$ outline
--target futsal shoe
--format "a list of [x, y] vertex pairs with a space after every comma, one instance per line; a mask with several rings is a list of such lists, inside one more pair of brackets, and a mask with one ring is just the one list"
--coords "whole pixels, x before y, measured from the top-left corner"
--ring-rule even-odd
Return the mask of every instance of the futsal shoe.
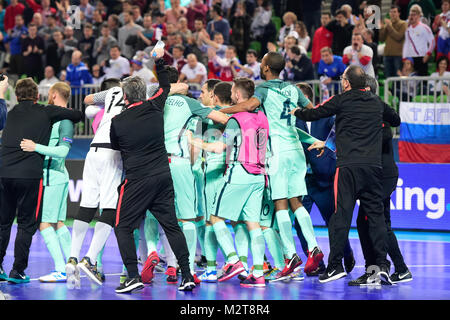
[[102, 285], [101, 275], [99, 275], [96, 269], [95, 265], [92, 264], [89, 257], [84, 257], [77, 265], [77, 267], [87, 275], [89, 280], [99, 285]]
[[[238, 277], [238, 278], [241, 282], [245, 280], [245, 278], [246, 280], [249, 274], [247, 270], [245, 270], [239, 274]], [[253, 268], [252, 269], [253, 271]]]
[[223, 273], [218, 279], [219, 283], [220, 282], [226, 281], [243, 272], [245, 269], [241, 261], [239, 261], [233, 264], [231, 263], [227, 263], [223, 268]]
[[8, 278], [5, 272], [4, 271], [3, 267], [0, 264], [0, 282], [7, 281], [7, 277]]
[[356, 262], [355, 261], [354, 257], [353, 252], [348, 256], [344, 256], [344, 266], [347, 273], [348, 274], [352, 271], [354, 267]]
[[67, 280], [67, 278], [66, 273], [61, 272], [57, 271], [54, 271], [49, 274], [44, 276], [41, 276], [39, 279], [40, 282], [47, 283], [51, 283], [66, 282]]
[[321, 283], [325, 283], [339, 279], [346, 276], [347, 274], [344, 269], [341, 263], [336, 266], [328, 265], [324, 273], [319, 276], [319, 282]]
[[302, 261], [299, 256], [295, 253], [294, 254], [291, 259], [286, 259], [286, 264], [281, 274], [283, 276], [287, 276], [290, 274], [298, 267], [302, 264]]
[[218, 271], [214, 270], [210, 272], [206, 271], [202, 274], [201, 274], [199, 278], [202, 282], [206, 282], [213, 283], [217, 282], [217, 272]]
[[182, 280], [180, 285], [178, 289], [180, 291], [191, 291], [196, 287], [193, 276], [189, 274], [188, 276], [184, 277], [182, 277]]
[[387, 285], [392, 285], [393, 283], [389, 275], [389, 268], [386, 266], [381, 266], [380, 270], [378, 271], [377, 276], [381, 279], [382, 283], [382, 284]]
[[137, 276], [133, 278], [128, 278], [115, 289], [116, 294], [117, 293], [131, 293], [131, 292], [140, 290], [144, 288], [144, 285], [142, 281], [140, 276]]
[[317, 269], [309, 273], [307, 273], [305, 274], [309, 277], [313, 277], [318, 276], [323, 273], [324, 273], [326, 268], [324, 263], [323, 260], [322, 261], [319, 265]]
[[240, 283], [241, 286], [244, 287], [250, 288], [255, 287], [265, 287], [265, 280], [264, 276], [256, 277], [252, 275], [254, 274], [250, 274], [245, 280]]
[[8, 278], [7, 279], [8, 283], [13, 284], [19, 284], [26, 283], [30, 282], [30, 277], [24, 274], [26, 273], [22, 272], [18, 272], [18, 271], [13, 269], [10, 273]]
[[265, 279], [270, 282], [274, 282], [279, 281], [277, 275], [279, 275], [281, 272], [282, 271], [275, 267], [269, 272], [264, 275]]
[[399, 272], [394, 272], [390, 277], [392, 282], [395, 283], [403, 283], [412, 281], [413, 279], [411, 272], [407, 268], [406, 272], [401, 273]]
[[100, 280], [101, 278], [102, 283], [104, 283], [106, 279], [104, 272], [103, 274], [103, 270], [102, 266], [100, 267], [97, 266], [97, 262], [95, 265], [95, 269], [97, 273], [97, 276]]
[[378, 285], [381, 283], [380, 279], [377, 279], [373, 277], [373, 274], [367, 272], [358, 278], [349, 282], [348, 285], [351, 286], [363, 286]]
[[289, 275], [291, 280], [296, 281], [303, 281], [305, 278], [303, 273], [300, 267], [295, 270]]
[[148, 257], [146, 261], [143, 269], [141, 273], [141, 275], [143, 283], [147, 284], [151, 283], [151, 282], [154, 277], [154, 272], [153, 272], [155, 267], [159, 262], [159, 258], [156, 251], [153, 251]]
[[320, 263], [323, 259], [324, 255], [320, 249], [319, 247], [315, 247], [311, 252], [308, 252], [308, 258], [304, 268], [304, 273], [309, 273], [317, 269]]
[[172, 267], [168, 267], [167, 271], [164, 273], [167, 275], [166, 282], [170, 284], [176, 284], [178, 281], [177, 273], [176, 268]]
[[79, 270], [77, 266], [78, 262], [76, 258], [72, 257], [70, 257], [65, 267], [66, 274], [67, 280], [67, 287], [68, 289], [72, 289], [77, 288], [75, 289], [80, 289], [80, 277]]

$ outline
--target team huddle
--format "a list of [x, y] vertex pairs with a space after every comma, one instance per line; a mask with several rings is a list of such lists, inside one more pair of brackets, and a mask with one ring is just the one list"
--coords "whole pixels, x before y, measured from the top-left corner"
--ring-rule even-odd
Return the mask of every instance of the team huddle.
[[[306, 158], [303, 143], [323, 153], [326, 137], [316, 138], [306, 132], [311, 130], [311, 123], [304, 131], [296, 127], [297, 118], [307, 121], [328, 118], [333, 126], [333, 98], [318, 108], [313, 108], [311, 88], [306, 83], [294, 84], [279, 80], [279, 75], [286, 65], [282, 55], [272, 52], [265, 55], [261, 64], [261, 78], [267, 81], [256, 87], [252, 79], [237, 78], [231, 83], [209, 78], [203, 86], [199, 101], [188, 96], [188, 86], [178, 82], [178, 69], [164, 65], [160, 50], [153, 51], [159, 84], [147, 84], [138, 77], [103, 80], [100, 92], [85, 97], [86, 117], [94, 119], [94, 136], [84, 164], [82, 197], [79, 210], [73, 224], [72, 235], [65, 225], [69, 176], [64, 163], [73, 139], [73, 123], [82, 119], [67, 114], [53, 117], [49, 143], [45, 145], [24, 137], [20, 141], [21, 152], [45, 155], [43, 177], [37, 196], [39, 204], [32, 224], [37, 224], [55, 264], [55, 271], [40, 278], [41, 282], [66, 282], [69, 288], [80, 288], [80, 273], [86, 274], [90, 280], [100, 285], [105, 281], [102, 264], [102, 256], [107, 239], [114, 228], [123, 264], [123, 273], [117, 293], [125, 293], [140, 289], [151, 283], [164, 255], [166, 282], [175, 285], [181, 272], [180, 290], [190, 291], [202, 282], [223, 282], [238, 276], [241, 287], [264, 287], [271, 282], [303, 281], [305, 275], [318, 276], [321, 283], [339, 279], [352, 271], [355, 263], [345, 227], [333, 222], [333, 229], [344, 230], [338, 235], [330, 236], [330, 259], [327, 269], [323, 260], [324, 256], [317, 242], [310, 215], [303, 202], [308, 194], [306, 176], [311, 167]], [[387, 233], [379, 228], [384, 221], [382, 208], [372, 203], [365, 213], [367, 242], [363, 246], [366, 266], [379, 265], [376, 276], [388, 284], [413, 279], [401, 257], [394, 261], [397, 272], [389, 276], [385, 249], [380, 249]], [[354, 95], [362, 95], [366, 101], [378, 101], [374, 93], [364, 92], [367, 76], [357, 67], [349, 67], [344, 76]], [[58, 82], [49, 89], [49, 103], [65, 109], [70, 98], [70, 87]], [[24, 274], [26, 264], [15, 265], [9, 276], [0, 268], [0, 279], [15, 283], [27, 282], [30, 278]], [[88, 251], [84, 256], [80, 255], [85, 236], [98, 209], [100, 213]], [[395, 112], [380, 107], [377, 115], [392, 126], [400, 125]], [[307, 259], [304, 266], [297, 252], [292, 229], [294, 221]], [[343, 200], [336, 194], [327, 203], [340, 217]], [[0, 267], [8, 244], [2, 221]], [[351, 285], [370, 284], [372, 274], [368, 272]], [[354, 201], [368, 189], [364, 186], [344, 204]], [[226, 260], [220, 269], [216, 261], [219, 249]], [[365, 79], [362, 87], [355, 87], [356, 79]], [[326, 223], [335, 218], [329, 213], [323, 216]], [[195, 265], [203, 267], [204, 271], [197, 277]], [[336, 117], [336, 134], [343, 130]], [[272, 258], [272, 263], [265, 257], [266, 247]], [[380, 206], [386, 198], [378, 193]], [[4, 133], [3, 144], [8, 145], [8, 138]], [[366, 257], [366, 252], [372, 252], [373, 260]], [[340, 170], [345, 174], [349, 169], [345, 166]], [[158, 253], [159, 241], [164, 251]], [[358, 182], [359, 172], [352, 174]], [[139, 261], [143, 264], [142, 271], [138, 270]], [[338, 192], [336, 177], [334, 192]], [[2, 196], [2, 210], [6, 205]], [[250, 252], [252, 265], [248, 264]], [[345, 272], [341, 266], [344, 258]], [[381, 159], [381, 143], [378, 152]]]

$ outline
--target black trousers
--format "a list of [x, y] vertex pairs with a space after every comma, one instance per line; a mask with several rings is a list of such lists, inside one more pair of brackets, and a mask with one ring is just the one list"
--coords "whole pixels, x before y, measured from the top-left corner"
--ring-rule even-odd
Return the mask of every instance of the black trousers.
[[368, 220], [369, 234], [374, 252], [376, 264], [380, 267], [387, 266], [385, 241], [386, 237], [386, 229], [383, 212], [383, 206], [382, 173], [382, 169], [378, 167], [366, 166], [352, 166], [350, 167], [341, 167], [337, 168], [334, 182], [335, 198], [335, 204], [336, 210], [329, 222], [329, 240], [330, 244], [329, 265], [334, 266], [341, 264], [345, 247], [347, 243], [349, 231], [352, 219], [354, 207], [357, 199], [360, 199], [360, 205], [366, 213]]
[[169, 172], [154, 176], [138, 179], [125, 179], [122, 184], [118, 187], [119, 197], [116, 215], [115, 228], [115, 232], [120, 252], [123, 262], [127, 269], [129, 278], [137, 277], [138, 273], [136, 248], [133, 235], [133, 231], [138, 228], [144, 218], [147, 210], [151, 212], [161, 225], [168, 239], [170, 245], [177, 259], [183, 276], [190, 274], [189, 263], [189, 254], [188, 249], [184, 235], [178, 223], [175, 211], [174, 193], [173, 182]]
[[[396, 177], [384, 178], [382, 182], [383, 188], [384, 217], [387, 230], [386, 238], [387, 252], [391, 258], [395, 266], [395, 270], [402, 273], [406, 271], [407, 267], [405, 263], [399, 247], [397, 239], [391, 227], [390, 206], [390, 198], [397, 185], [398, 176]], [[364, 209], [359, 208], [357, 223], [357, 228], [365, 261], [366, 268], [376, 263], [376, 259], [369, 234], [369, 227]]]
[[41, 221], [42, 204], [43, 188], [41, 179], [22, 179], [0, 178], [1, 189], [0, 214], [0, 266], [4, 259], [9, 242], [12, 225], [17, 214], [17, 222], [18, 226], [14, 248], [14, 260], [13, 269], [19, 272], [23, 272], [27, 268], [28, 264], [29, 251], [34, 233], [35, 233]]

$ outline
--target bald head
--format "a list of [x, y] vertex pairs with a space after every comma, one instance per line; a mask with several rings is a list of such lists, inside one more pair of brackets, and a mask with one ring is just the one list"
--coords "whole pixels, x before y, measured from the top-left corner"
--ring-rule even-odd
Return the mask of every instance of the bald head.
[[[366, 86], [366, 80], [367, 78], [365, 73], [363, 69], [360, 67], [356, 65], [350, 65], [344, 72], [343, 77], [344, 81], [348, 81], [350, 88], [348, 89], [364, 89]], [[344, 88], [346, 87], [344, 84]]]
[[197, 64], [198, 61], [196, 55], [191, 53], [187, 55], [187, 61], [188, 65], [192, 68], [195, 68]]
[[76, 50], [72, 53], [72, 57], [71, 61], [73, 65], [77, 66], [81, 63], [82, 53], [81, 51], [77, 50]]

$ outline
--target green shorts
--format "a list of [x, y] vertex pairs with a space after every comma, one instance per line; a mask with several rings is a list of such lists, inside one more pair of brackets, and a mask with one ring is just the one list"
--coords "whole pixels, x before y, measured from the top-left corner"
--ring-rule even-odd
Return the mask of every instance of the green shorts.
[[261, 227], [273, 228], [274, 224], [275, 214], [274, 215], [275, 207], [273, 202], [270, 198], [269, 189], [265, 188], [263, 197], [261, 214], [260, 223]]
[[59, 221], [65, 221], [66, 219], [67, 209], [68, 183], [64, 184], [60, 184], [51, 186], [45, 186], [44, 191], [42, 209], [42, 218], [41, 222], [52, 223], [56, 223]]
[[184, 159], [172, 157], [170, 164], [170, 169], [174, 187], [175, 197], [175, 204], [176, 214], [178, 219], [195, 219], [197, 216], [196, 212], [197, 210], [197, 192], [195, 184], [195, 179], [189, 159]]
[[196, 209], [197, 217], [205, 216], [206, 212], [206, 206], [204, 194], [205, 174], [201, 166], [201, 163], [196, 162], [192, 167], [192, 169], [194, 176], [196, 188], [197, 201], [197, 205]]
[[206, 207], [206, 221], [209, 221], [210, 216], [214, 211], [214, 201], [218, 192], [220, 187], [222, 186], [224, 181], [223, 176], [225, 168], [222, 166], [211, 166], [206, 168], [204, 188], [204, 195]]
[[223, 181], [216, 195], [216, 199], [213, 214], [221, 218], [233, 221], [239, 221], [260, 222], [262, 202], [264, 187], [264, 183], [246, 184], [231, 184], [223, 180]]
[[305, 179], [306, 172], [307, 170], [305, 156], [303, 150], [297, 149], [295, 150], [284, 151], [274, 155], [269, 159], [268, 163], [269, 185], [271, 197], [272, 200], [285, 199], [283, 198], [289, 199], [300, 196], [307, 195], [307, 191]]

